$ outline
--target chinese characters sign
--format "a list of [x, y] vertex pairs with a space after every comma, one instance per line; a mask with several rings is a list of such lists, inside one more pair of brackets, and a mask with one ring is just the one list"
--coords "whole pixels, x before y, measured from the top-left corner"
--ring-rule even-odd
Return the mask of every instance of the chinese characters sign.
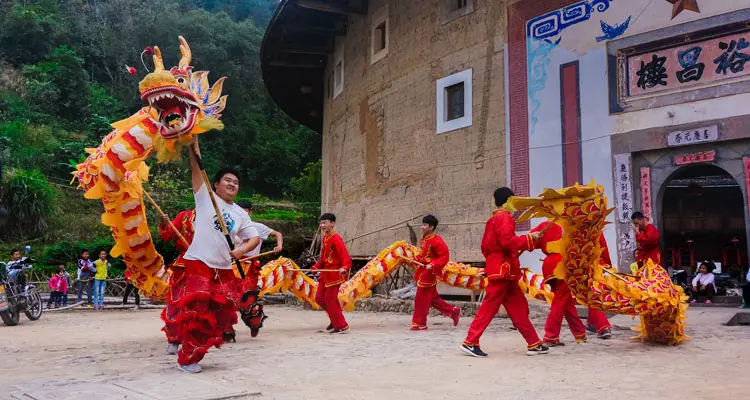
[[630, 153], [615, 154], [615, 180], [614, 178], [616, 203], [617, 207], [618, 219], [621, 223], [631, 223], [630, 217], [634, 208], [632, 193], [632, 186], [630, 169], [631, 157]]
[[708, 151], [692, 154], [688, 154], [675, 156], [674, 165], [683, 165], [695, 163], [705, 162], [709, 162], [714, 161], [715, 157], [715, 151]]
[[645, 95], [666, 90], [679, 89], [743, 77], [750, 75], [750, 65], [746, 66], [750, 58], [750, 32], [743, 32], [705, 41], [630, 57], [627, 58], [628, 78], [628, 96], [636, 96]]
[[714, 125], [709, 127], [700, 128], [686, 131], [673, 132], [667, 135], [667, 145], [671, 147], [709, 142], [712, 142], [718, 140], [718, 126]]
[[650, 169], [647, 167], [642, 167], [640, 170], [640, 179], [642, 203], [642, 212], [648, 221], [653, 221], [652, 214], [652, 195], [651, 190]]

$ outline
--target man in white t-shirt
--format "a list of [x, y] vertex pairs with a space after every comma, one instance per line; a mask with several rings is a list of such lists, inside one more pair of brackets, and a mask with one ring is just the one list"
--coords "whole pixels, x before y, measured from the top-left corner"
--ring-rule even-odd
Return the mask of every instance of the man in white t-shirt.
[[257, 231], [247, 213], [234, 202], [239, 190], [239, 175], [237, 171], [227, 168], [221, 170], [214, 176], [213, 187], [217, 204], [235, 248], [231, 250], [223, 233], [210, 196], [209, 189], [203, 183], [202, 174], [191, 151], [190, 158], [196, 213], [194, 224], [195, 231], [193, 239], [181, 261], [184, 265], [184, 274], [181, 280], [173, 284], [171, 290], [180, 293], [180, 308], [176, 320], [183, 322], [179, 330], [180, 348], [178, 354], [179, 370], [196, 374], [202, 370], [198, 364], [212, 346], [218, 347], [227, 340], [227, 335], [233, 335], [233, 325], [237, 323], [237, 314], [241, 282], [234, 275], [232, 268], [233, 260], [238, 260], [246, 253], [259, 245], [260, 239]]

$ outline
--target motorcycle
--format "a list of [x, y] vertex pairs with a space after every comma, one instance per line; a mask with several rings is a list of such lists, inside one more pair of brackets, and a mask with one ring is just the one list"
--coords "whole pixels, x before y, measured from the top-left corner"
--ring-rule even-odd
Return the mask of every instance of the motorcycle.
[[38, 320], [41, 316], [43, 312], [43, 305], [41, 296], [33, 284], [26, 284], [25, 272], [31, 270], [34, 260], [28, 257], [23, 257], [19, 260], [7, 263], [0, 262], [0, 317], [5, 325], [10, 326], [16, 326], [20, 321], [20, 313], [23, 312], [29, 320], [34, 321]]

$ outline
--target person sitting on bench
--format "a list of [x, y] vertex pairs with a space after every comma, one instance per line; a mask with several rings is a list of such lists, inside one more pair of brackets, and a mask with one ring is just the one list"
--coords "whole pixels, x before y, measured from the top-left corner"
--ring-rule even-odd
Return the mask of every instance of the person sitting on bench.
[[699, 273], [694, 278], [692, 282], [692, 297], [691, 304], [696, 303], [698, 296], [703, 295], [709, 298], [704, 302], [707, 304], [711, 304], [714, 296], [716, 294], [715, 277], [712, 272], [716, 266], [711, 261], [704, 261], [699, 268]]

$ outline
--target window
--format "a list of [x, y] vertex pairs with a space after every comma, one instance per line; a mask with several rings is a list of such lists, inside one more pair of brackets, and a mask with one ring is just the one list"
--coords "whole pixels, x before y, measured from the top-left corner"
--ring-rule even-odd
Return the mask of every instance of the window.
[[340, 45], [340, 48], [336, 51], [334, 60], [335, 60], [333, 75], [333, 97], [336, 98], [343, 92], [344, 86], [344, 62], [343, 49]]
[[373, 64], [385, 57], [388, 53], [389, 31], [388, 6], [386, 5], [376, 12], [372, 17], [371, 34], [371, 64]]
[[472, 124], [472, 70], [469, 69], [441, 79], [436, 82], [436, 98], [437, 102], [436, 117], [436, 127], [437, 133], [444, 133], [473, 125]]
[[445, 88], [445, 93], [447, 104], [447, 121], [450, 121], [464, 117], [464, 83], [461, 82]]
[[474, 9], [473, 4], [473, 0], [442, 0], [441, 9], [441, 23], [445, 24], [466, 15], [472, 13]]

